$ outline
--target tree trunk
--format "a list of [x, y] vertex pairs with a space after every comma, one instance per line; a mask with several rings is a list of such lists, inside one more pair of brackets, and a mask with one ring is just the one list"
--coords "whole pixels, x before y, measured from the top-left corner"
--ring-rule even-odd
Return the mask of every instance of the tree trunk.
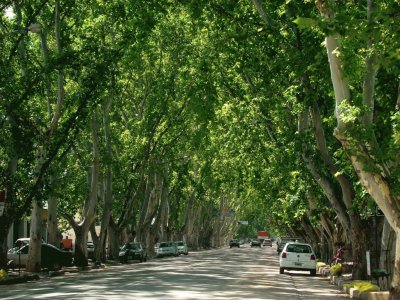
[[400, 257], [399, 259], [400, 253], [400, 229], [396, 230], [396, 252], [392, 282], [392, 286], [390, 290], [390, 300], [400, 300]]
[[[51, 123], [48, 134], [51, 136], [58, 126], [58, 123], [61, 116], [61, 111], [64, 100], [64, 81], [62, 69], [58, 69], [57, 71], [57, 105], [56, 103], [54, 114], [51, 107], [50, 98], [50, 93], [51, 93], [49, 81], [49, 76], [46, 76], [48, 99], [48, 108], [49, 116], [53, 116], [50, 121]], [[55, 196], [50, 196], [48, 203], [48, 243], [58, 247], [60, 242], [58, 228], [57, 199]], [[62, 54], [61, 35], [60, 12], [60, 0], [57, 0], [55, 4], [55, 17], [54, 15], [55, 23], [56, 51], [60, 58]], [[47, 64], [49, 57], [46, 40], [44, 35], [42, 32], [41, 37], [43, 53], [45, 64]], [[54, 174], [51, 174], [50, 182], [54, 182]]]
[[120, 244], [118, 228], [116, 224], [114, 222], [112, 218], [110, 218], [110, 220], [107, 232], [108, 232], [108, 258], [112, 260], [117, 260], [119, 257], [119, 246]]
[[381, 248], [379, 268], [382, 269], [386, 270], [389, 274], [394, 274], [394, 269], [393, 271], [396, 247], [396, 240], [395, 233], [394, 231], [385, 218], [383, 226], [383, 228], [381, 240]]
[[138, 222], [136, 225], [137, 237], [138, 241], [144, 241], [146, 240], [146, 236], [144, 232], [148, 229], [144, 228], [146, 221], [146, 217], [148, 212], [151, 193], [153, 189], [154, 185], [154, 181], [152, 175], [151, 176], [152, 172], [150, 169], [149, 173], [150, 173], [146, 181], [146, 187], [143, 201]]
[[166, 171], [167, 170], [163, 170], [162, 181], [161, 186], [160, 205], [160, 209], [161, 211], [159, 212], [160, 216], [160, 228], [165, 231], [164, 234], [164, 238], [166, 238], [166, 240], [172, 240], [174, 239], [171, 232], [170, 227], [170, 211], [168, 195], [169, 195], [169, 188], [168, 175]]
[[87, 240], [90, 227], [95, 220], [98, 194], [98, 187], [100, 167], [100, 161], [98, 125], [96, 112], [92, 119], [91, 126], [92, 124], [92, 149], [93, 161], [89, 178], [89, 194], [85, 202], [85, 206], [83, 212], [83, 220], [78, 224], [72, 216], [64, 215], [74, 230], [76, 236], [74, 260], [76, 266], [83, 267], [88, 265], [87, 254]]
[[103, 207], [103, 213], [101, 222], [100, 233], [98, 237], [94, 238], [93, 237], [97, 233], [91, 229], [92, 236], [95, 245], [94, 260], [99, 261], [105, 262], [106, 258], [106, 243], [107, 231], [111, 215], [112, 202], [113, 198], [112, 191], [112, 149], [110, 127], [109, 113], [112, 102], [112, 97], [109, 97], [107, 102], [104, 107], [103, 116], [104, 131], [106, 146], [106, 157], [108, 158], [106, 161], [106, 172], [104, 180], [103, 199], [104, 202]]
[[353, 279], [359, 280], [367, 278], [366, 267], [366, 262], [365, 253], [367, 249], [366, 231], [367, 227], [363, 225], [359, 213], [354, 209], [353, 205], [355, 194], [354, 188], [348, 177], [344, 173], [340, 172], [328, 150], [324, 131], [320, 114], [319, 107], [315, 101], [311, 107], [311, 113], [315, 137], [319, 151], [323, 159], [325, 167], [329, 170], [333, 178], [335, 178], [339, 184], [342, 192], [342, 200], [348, 212], [348, 217], [350, 228], [349, 235], [352, 246], [353, 266]]
[[13, 184], [13, 178], [15, 174], [17, 167], [17, 158], [10, 158], [8, 162], [6, 175], [5, 178], [5, 190], [0, 192], [4, 192], [4, 209], [3, 214], [0, 218], [0, 269], [6, 267], [8, 261], [7, 256], [8, 247], [7, 246], [7, 239], [9, 231], [13, 221], [13, 214], [15, 217], [15, 213], [10, 210], [14, 206], [15, 200]]
[[75, 240], [75, 245], [74, 262], [76, 266], [80, 267], [84, 267], [88, 265], [87, 252], [87, 247], [88, 231], [83, 228], [83, 227], [79, 226], [75, 228], [74, 229], [76, 239]]
[[7, 249], [8, 251], [7, 242], [8, 233], [12, 222], [8, 222], [8, 217], [7, 219], [5, 215], [1, 216], [0, 217], [0, 270], [6, 268], [8, 259], [7, 258]]
[[39, 272], [41, 269], [41, 256], [42, 234], [42, 218], [43, 210], [41, 206], [42, 204], [36, 200], [32, 202], [33, 206], [31, 215], [30, 234], [29, 251], [28, 260], [26, 268], [27, 272]]
[[[57, 206], [57, 200], [56, 196], [53, 195], [49, 197], [48, 202], [48, 211], [47, 226], [47, 230], [48, 234], [47, 243], [55, 246], [58, 247], [60, 246], [60, 239], [58, 227]], [[54, 181], [54, 175], [51, 175], [50, 179], [50, 183], [51, 185]]]
[[[362, 184], [385, 215], [389, 223], [396, 233], [397, 240], [399, 240], [398, 235], [400, 228], [400, 210], [399, 199], [393, 195], [387, 179], [379, 173], [371, 171], [371, 166], [376, 166], [376, 169], [385, 170], [385, 166], [379, 166], [369, 155], [367, 150], [368, 146], [359, 144], [351, 147], [345, 133], [348, 128], [341, 113], [342, 103], [350, 100], [350, 94], [348, 84], [344, 77], [340, 57], [336, 55], [338, 49], [340, 48], [336, 38], [332, 36], [327, 36], [325, 40], [326, 42], [327, 54], [331, 72], [331, 79], [333, 84], [336, 103], [336, 112], [337, 126], [335, 130], [335, 135], [350, 158], [354, 168]], [[391, 295], [392, 299], [400, 299], [400, 270], [400, 246], [396, 249], [395, 272], [392, 281], [392, 286]], [[320, 7], [322, 13], [326, 7]]]
[[[30, 238], [28, 259], [26, 269], [29, 272], [39, 272], [41, 269], [41, 248], [42, 240], [43, 218], [43, 212], [42, 203], [39, 203], [40, 200], [34, 199], [32, 206], [30, 230]], [[36, 172], [39, 173], [43, 165], [45, 158], [45, 151], [43, 147], [40, 147], [38, 150]]]

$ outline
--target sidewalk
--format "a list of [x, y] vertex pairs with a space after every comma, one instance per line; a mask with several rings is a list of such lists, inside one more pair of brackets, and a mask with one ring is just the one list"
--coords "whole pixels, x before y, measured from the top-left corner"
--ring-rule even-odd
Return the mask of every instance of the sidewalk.
[[353, 281], [350, 274], [346, 274], [339, 276], [330, 276], [330, 270], [329, 266], [328, 266], [318, 268], [317, 273], [324, 277], [329, 278], [330, 283], [337, 286], [341, 290], [348, 294], [351, 299], [374, 300], [389, 300], [389, 291], [380, 291], [374, 292], [370, 291], [366, 292], [360, 292], [358, 289], [346, 287], [346, 285], [355, 282], [360, 282], [355, 280]]
[[110, 266], [118, 265], [120, 263], [117, 261], [113, 261], [109, 260], [99, 265], [92, 263], [85, 267], [75, 267], [77, 266], [64, 267], [60, 270], [56, 271], [45, 271], [34, 273], [26, 272], [24, 268], [19, 269], [9, 270], [7, 279], [0, 279], [0, 285], [8, 285], [22, 283], [30, 281], [35, 281], [44, 278], [52, 277], [64, 275], [66, 273], [74, 273], [95, 271], [99, 271], [104, 269]]

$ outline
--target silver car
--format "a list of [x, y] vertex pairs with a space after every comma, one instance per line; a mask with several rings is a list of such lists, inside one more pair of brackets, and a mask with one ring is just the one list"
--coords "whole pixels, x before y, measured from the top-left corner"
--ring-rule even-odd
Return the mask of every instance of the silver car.
[[179, 254], [181, 254], [188, 255], [189, 251], [188, 253], [188, 247], [186, 243], [182, 241], [178, 241], [176, 242], [175, 242], [177, 246]]
[[157, 257], [172, 256], [178, 256], [179, 254], [177, 246], [175, 242], [170, 241], [168, 242], [162, 242], [158, 243], [155, 247], [155, 252]]

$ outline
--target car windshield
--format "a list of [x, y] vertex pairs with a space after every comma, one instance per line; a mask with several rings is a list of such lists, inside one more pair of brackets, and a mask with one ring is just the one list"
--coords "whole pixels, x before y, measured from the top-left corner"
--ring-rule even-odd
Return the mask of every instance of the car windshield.
[[184, 246], [184, 243], [182, 242], [177, 242], [176, 244], [179, 246]]
[[301, 253], [311, 253], [311, 247], [307, 245], [303, 245], [289, 244], [287, 247], [286, 251], [288, 252]]
[[167, 244], [169, 243], [160, 243], [159, 247], [161, 248], [170, 246]]
[[130, 249], [137, 250], [138, 248], [139, 247], [135, 244], [131, 243], [128, 243], [124, 245], [123, 248], [124, 249]]

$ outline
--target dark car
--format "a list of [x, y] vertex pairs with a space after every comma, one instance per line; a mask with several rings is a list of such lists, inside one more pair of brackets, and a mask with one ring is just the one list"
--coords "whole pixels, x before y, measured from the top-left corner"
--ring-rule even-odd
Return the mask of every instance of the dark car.
[[147, 261], [148, 256], [146, 248], [144, 244], [140, 242], [128, 242], [130, 243], [126, 243], [123, 247], [122, 246], [119, 252], [119, 259], [121, 263], [125, 263], [129, 260], [139, 260], [139, 262]]
[[238, 247], [239, 249], [240, 245], [240, 241], [237, 239], [234, 239], [230, 240], [229, 244], [230, 248], [234, 247]]
[[255, 240], [251, 240], [250, 245], [252, 247], [261, 247], [261, 242], [259, 240], [253, 239]]
[[[66, 251], [61, 250], [54, 246], [50, 244], [41, 244], [41, 264], [42, 268], [52, 269], [53, 270], [57, 270], [64, 266], [72, 266], [72, 252]], [[7, 257], [11, 262], [11, 267], [22, 266], [26, 266], [28, 259], [29, 245], [25, 245], [19, 250], [12, 253], [8, 253]]]

